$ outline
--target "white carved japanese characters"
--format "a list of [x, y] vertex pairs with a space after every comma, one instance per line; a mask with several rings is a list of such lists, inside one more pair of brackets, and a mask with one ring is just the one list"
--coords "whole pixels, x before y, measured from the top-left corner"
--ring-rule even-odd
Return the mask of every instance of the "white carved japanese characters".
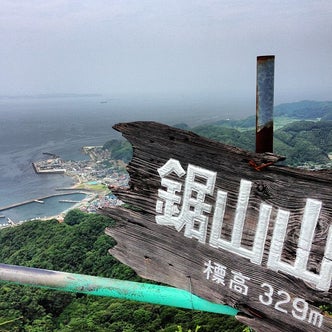
[[[217, 173], [200, 167], [189, 164], [186, 172], [182, 167], [179, 161], [174, 159], [169, 159], [158, 171], [161, 178], [161, 186], [167, 189], [158, 189], [158, 199], [156, 205], [156, 222], [161, 225], [174, 226], [177, 231], [184, 229], [184, 236], [197, 239], [202, 244], [208, 243], [212, 247], [228, 251], [249, 259], [254, 264], [261, 265], [264, 251], [264, 246], [273, 208], [271, 205], [262, 202], [260, 206], [256, 231], [252, 249], [247, 249], [241, 245], [242, 235], [252, 186], [252, 182], [247, 180], [241, 180], [235, 214], [233, 228], [230, 241], [226, 240], [221, 237], [225, 211], [227, 206], [227, 192], [217, 188], [215, 194], [215, 185]], [[328, 291], [331, 283], [332, 269], [332, 229], [330, 225], [324, 256], [322, 260], [319, 275], [307, 270], [307, 265], [316, 227], [318, 222], [322, 205], [320, 201], [308, 198], [304, 210], [294, 265], [282, 261], [281, 257], [290, 215], [289, 211], [278, 209], [275, 221], [271, 245], [268, 257], [267, 268], [276, 271], [280, 271], [301, 279], [312, 284], [319, 290]], [[168, 178], [173, 173], [178, 177], [186, 176], [183, 189], [181, 182]], [[214, 206], [208, 203], [206, 199], [208, 195], [217, 197]], [[208, 223], [212, 223], [209, 239], [207, 240]], [[213, 214], [212, 219], [209, 214]]]
[[231, 291], [242, 294], [243, 296], [258, 297], [255, 299], [265, 306], [271, 307], [276, 310], [284, 314], [292, 315], [296, 319], [303, 321], [317, 327], [322, 327], [324, 319], [323, 315], [315, 309], [311, 308], [308, 303], [303, 298], [297, 297], [292, 298], [288, 292], [282, 289], [276, 291], [272, 285], [264, 281], [260, 286], [261, 291], [257, 294], [256, 292], [252, 292], [252, 290], [248, 284], [251, 278], [247, 275], [245, 275], [241, 272], [232, 270], [229, 273], [227, 267], [218, 262], [213, 262], [209, 260], [204, 263], [205, 268], [202, 272], [206, 275], [206, 279], [217, 284], [221, 287], [228, 287]]
[[316, 274], [307, 270], [307, 265], [315, 230], [318, 220], [322, 204], [322, 202], [311, 199], [307, 199], [301, 226], [301, 228], [294, 265], [281, 261], [281, 252], [286, 233], [287, 226], [290, 213], [287, 211], [279, 210], [276, 220], [267, 266], [271, 269], [277, 271], [281, 271], [315, 284], [317, 289], [327, 291], [330, 287], [332, 271], [332, 228], [330, 225], [325, 252], [320, 269], [320, 274]]

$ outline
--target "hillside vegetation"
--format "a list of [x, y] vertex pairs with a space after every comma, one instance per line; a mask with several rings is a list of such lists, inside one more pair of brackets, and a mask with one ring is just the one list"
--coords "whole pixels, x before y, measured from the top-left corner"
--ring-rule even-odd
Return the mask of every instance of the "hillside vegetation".
[[132, 147], [129, 143], [128, 141], [122, 140], [113, 139], [109, 141], [108, 141], [103, 145], [103, 149], [111, 151], [111, 155], [112, 159], [117, 160], [122, 160], [125, 162], [129, 162], [131, 158], [132, 154]]
[[[289, 124], [280, 129], [276, 130], [274, 134], [274, 151], [275, 153], [286, 157], [286, 164], [292, 166], [302, 166], [307, 164], [327, 166], [330, 162], [329, 155], [332, 151], [332, 121], [297, 121]], [[255, 130], [241, 130], [225, 127], [215, 124], [197, 127], [192, 129], [195, 133], [215, 140], [230, 145], [242, 148], [251, 151], [255, 151]]]
[[305, 120], [310, 120], [319, 119], [325, 121], [332, 120], [332, 101], [323, 101], [325, 102], [304, 100], [299, 102], [291, 103], [286, 103], [275, 106], [274, 111], [274, 115], [277, 117], [286, 116], [290, 118], [293, 118]]
[[[332, 120], [332, 102], [330, 101], [323, 102], [315, 101], [301, 101], [297, 102], [280, 104], [274, 107], [274, 121], [278, 128], [279, 127], [279, 123], [282, 119], [282, 123], [289, 123], [295, 120], [315, 120], [328, 121]], [[236, 120], [230, 120], [232, 119], [218, 121], [214, 124], [226, 127], [247, 129], [251, 128], [255, 128], [256, 124], [256, 115], [252, 115], [244, 119]]]
[[[295, 167], [299, 166], [318, 167], [325, 168], [332, 167], [332, 162], [328, 155], [332, 156], [332, 102], [302, 101], [294, 103], [282, 104], [275, 107], [274, 112], [274, 153], [285, 156], [287, 160], [283, 163]], [[255, 151], [255, 129], [256, 115], [244, 119], [238, 120], [221, 120], [208, 125], [204, 125], [193, 128], [188, 127], [185, 123], [180, 123], [174, 127], [186, 130], [190, 130], [202, 136], [230, 145], [242, 148], [249, 151]], [[130, 143], [124, 140], [111, 140], [103, 146], [112, 151], [112, 156], [121, 158], [127, 162], [132, 159], [132, 151]]]
[[[193, 311], [121, 300], [39, 289], [5, 283], [0, 283], [0, 331], [29, 331], [38, 332], [57, 331], [67, 332], [71, 331], [112, 332], [176, 332], [181, 325], [184, 332], [190, 329], [195, 330], [196, 326], [201, 326], [198, 332], [241, 332], [244, 327], [233, 318], [226, 316]], [[107, 251], [116, 243], [112, 238], [104, 234], [104, 229], [112, 224], [112, 220], [100, 215], [86, 214], [76, 209], [67, 214], [64, 223], [60, 224], [55, 220], [27, 222], [18, 227], [4, 229], [0, 230], [0, 261], [3, 263], [28, 266], [128, 280], [141, 281], [134, 272], [129, 268], [115, 260]]]

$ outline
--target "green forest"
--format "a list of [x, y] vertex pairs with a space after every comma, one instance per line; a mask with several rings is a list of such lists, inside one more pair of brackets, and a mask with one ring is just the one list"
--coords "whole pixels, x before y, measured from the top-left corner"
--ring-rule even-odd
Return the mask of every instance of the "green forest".
[[122, 160], [126, 163], [127, 163], [131, 160], [132, 154], [132, 146], [127, 141], [123, 140], [111, 139], [113, 140], [108, 141], [103, 145], [103, 149], [111, 151], [112, 159], [117, 160]]
[[[287, 161], [283, 162], [289, 166], [320, 165], [324, 165], [327, 167], [330, 162], [329, 154], [332, 154], [332, 121], [296, 121], [284, 126], [274, 132], [274, 153], [285, 156]], [[249, 151], [255, 151], [255, 129], [243, 130], [226, 127], [216, 124], [211, 124], [198, 127], [192, 129], [195, 133], [215, 140], [230, 145], [242, 148]]]
[[[274, 153], [287, 157], [283, 164], [294, 167], [305, 166], [309, 168], [332, 168], [332, 102], [302, 101], [300, 102], [281, 104], [274, 107]], [[255, 151], [255, 136], [256, 116], [254, 115], [247, 118], [238, 120], [223, 120], [191, 128], [185, 123], [176, 124], [175, 127], [186, 130], [192, 131], [200, 135], [229, 145], [234, 146], [250, 151]], [[122, 159], [128, 162], [132, 156], [132, 149], [130, 143], [124, 140], [112, 140], [104, 144], [104, 148], [112, 151], [112, 156]]]
[[[284, 164], [295, 167], [302, 166], [319, 166], [322, 168], [332, 167], [332, 162], [330, 158], [332, 154], [332, 102], [304, 101], [282, 104], [275, 106], [274, 111], [274, 153], [287, 157]], [[190, 129], [198, 134], [230, 145], [242, 148], [249, 151], [255, 151], [255, 136], [256, 116], [254, 115], [245, 119], [237, 120], [222, 120], [208, 125], [204, 125]], [[184, 127], [180, 125], [184, 129], [189, 129]]]
[[[332, 121], [312, 121], [308, 120], [294, 121], [294, 120], [289, 123], [274, 131], [274, 153], [287, 157], [283, 164], [294, 167], [305, 166], [311, 167], [332, 168], [332, 162], [331, 158], [332, 152]], [[247, 128], [246, 124], [251, 121], [251, 117], [246, 120], [234, 121], [230, 124], [223, 121], [191, 128], [184, 124], [176, 125], [181, 129], [190, 130], [200, 135], [229, 145], [234, 146], [250, 151], [255, 151], [255, 130], [251, 126]], [[117, 157], [128, 162], [132, 156], [132, 151], [130, 143], [124, 140], [112, 140], [105, 144], [103, 148], [112, 149], [112, 156]]]
[[[76, 331], [141, 332], [166, 331], [164, 332], [193, 331], [197, 328], [201, 332], [241, 332], [245, 328], [233, 318], [228, 316], [206, 313], [175, 308], [80, 294], [66, 293], [5, 283], [1, 283], [0, 292], [0, 331], [29, 331], [34, 332], [61, 331], [65, 332]], [[57, 220], [41, 221], [29, 221], [18, 227], [5, 228], [0, 231], [0, 261], [4, 263], [99, 276], [127, 280], [142, 281], [133, 270], [117, 261], [108, 253], [108, 249], [115, 245], [114, 239], [104, 234], [104, 229], [112, 225], [113, 221], [105, 216], [94, 214], [87, 214], [77, 210], [72, 210], [66, 216], [64, 222], [59, 224]]]

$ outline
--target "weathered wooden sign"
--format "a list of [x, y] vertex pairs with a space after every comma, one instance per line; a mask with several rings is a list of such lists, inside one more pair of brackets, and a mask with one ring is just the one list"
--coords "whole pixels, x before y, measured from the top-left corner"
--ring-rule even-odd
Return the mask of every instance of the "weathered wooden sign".
[[128, 167], [130, 179], [130, 190], [118, 190], [115, 195], [136, 209], [120, 207], [106, 209], [102, 211], [117, 221], [115, 227], [107, 229], [106, 233], [116, 239], [118, 245], [109, 251], [113, 256], [135, 269], [140, 276], [188, 290], [197, 295], [214, 302], [227, 304], [241, 310], [237, 319], [259, 331], [332, 331], [332, 318], [322, 312], [318, 305], [331, 303], [332, 247], [332, 172], [312, 172], [273, 165], [283, 158], [270, 154], [256, 154], [200, 137], [193, 133], [151, 122], [120, 123], [114, 127], [133, 144], [134, 156]]

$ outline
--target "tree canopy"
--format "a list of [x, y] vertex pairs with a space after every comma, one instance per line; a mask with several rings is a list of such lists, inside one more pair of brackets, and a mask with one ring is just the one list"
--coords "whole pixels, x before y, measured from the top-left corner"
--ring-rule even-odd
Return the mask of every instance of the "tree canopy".
[[[66, 331], [151, 332], [161, 331], [176, 332], [178, 325], [182, 327], [183, 331], [194, 330], [197, 325], [201, 326], [199, 332], [224, 332], [231, 331], [239, 332], [243, 330], [243, 326], [231, 317], [220, 315], [121, 300], [39, 289], [1, 282], [0, 287], [0, 331], [31, 331], [35, 332], [56, 331]], [[55, 220], [26, 222], [20, 226], [0, 230], [0, 259], [2, 263], [20, 265], [127, 280], [142, 281], [133, 270], [117, 261], [108, 253], [108, 249], [115, 245], [115, 241], [110, 237], [104, 234], [105, 227], [112, 225], [113, 221], [104, 216], [96, 214], [87, 214], [77, 210], [72, 210], [66, 216], [64, 222], [60, 224]]]

